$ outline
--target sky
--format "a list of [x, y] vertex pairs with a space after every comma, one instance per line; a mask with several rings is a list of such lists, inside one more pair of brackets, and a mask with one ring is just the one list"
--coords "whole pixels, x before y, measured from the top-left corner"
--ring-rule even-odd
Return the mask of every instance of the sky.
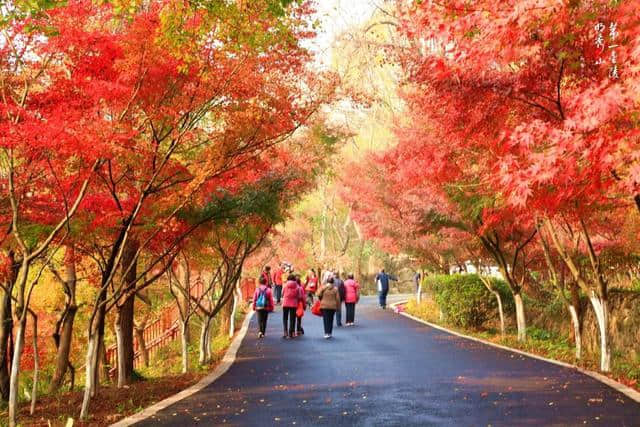
[[336, 36], [352, 26], [360, 24], [369, 19], [373, 14], [376, 8], [376, 4], [382, 4], [385, 0], [315, 0], [317, 11], [317, 19], [321, 22], [321, 27], [316, 38], [311, 44], [310, 48], [318, 54], [318, 60], [324, 65], [328, 65], [330, 61], [331, 49], [331, 45]]

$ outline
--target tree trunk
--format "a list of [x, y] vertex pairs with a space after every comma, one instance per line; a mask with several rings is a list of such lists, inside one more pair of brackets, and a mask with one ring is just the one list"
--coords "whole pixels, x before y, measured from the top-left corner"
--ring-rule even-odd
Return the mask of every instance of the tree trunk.
[[146, 341], [144, 336], [144, 332], [146, 325], [146, 320], [141, 324], [135, 326], [134, 330], [136, 339], [138, 344], [138, 348], [140, 352], [145, 367], [149, 367], [149, 354], [148, 350], [146, 346]]
[[199, 364], [203, 365], [210, 362], [211, 349], [210, 338], [210, 331], [212, 323], [213, 318], [205, 316], [202, 324], [200, 337], [199, 354]]
[[13, 329], [14, 325], [12, 311], [12, 295], [18, 270], [20, 264], [15, 262], [14, 252], [9, 251], [8, 255], [8, 259], [11, 266], [9, 274], [4, 284], [5, 286], [0, 292], [2, 292], [2, 305], [0, 308], [0, 393], [4, 401], [8, 401], [10, 394], [10, 374], [11, 356], [14, 350], [13, 341]]
[[189, 359], [188, 349], [190, 342], [189, 319], [188, 317], [185, 319], [180, 321], [181, 325], [181, 339], [182, 369], [182, 373], [188, 373], [189, 363], [188, 357]]
[[600, 363], [600, 370], [603, 372], [609, 372], [611, 367], [611, 351], [608, 336], [608, 313], [607, 300], [599, 296], [594, 292], [589, 298], [595, 313], [599, 329], [601, 358]]
[[97, 376], [99, 345], [99, 334], [97, 330], [93, 330], [90, 334], [88, 341], [88, 345], [87, 349], [86, 358], [85, 388], [81, 410], [80, 419], [86, 419], [89, 413], [89, 403], [94, 391], [97, 388], [95, 384]]
[[51, 382], [50, 389], [51, 393], [57, 391], [61, 386], [68, 369], [72, 366], [69, 357], [71, 349], [73, 330], [73, 324], [78, 307], [75, 304], [68, 307], [63, 321], [62, 330], [59, 339], [56, 357], [56, 365], [54, 375]]
[[579, 318], [577, 310], [574, 305], [569, 305], [568, 307], [571, 317], [571, 321], [573, 326], [575, 343], [575, 351], [576, 359], [581, 359], [581, 334]]
[[32, 313], [33, 325], [33, 355], [34, 359], [33, 380], [32, 386], [31, 399], [30, 414], [33, 415], [35, 411], [35, 407], [37, 399], [37, 391], [39, 371], [38, 341], [37, 343], [38, 338], [37, 319], [36, 315]]
[[25, 300], [25, 293], [30, 264], [24, 257], [19, 268], [18, 277], [16, 281], [18, 296], [16, 306], [18, 325], [11, 363], [10, 379], [9, 384], [9, 402], [8, 406], [9, 420], [9, 427], [15, 427], [17, 424], [17, 420], [20, 365], [22, 353], [24, 346], [27, 316], [27, 312], [25, 307], [28, 303]]
[[230, 317], [229, 336], [230, 340], [232, 338], [235, 332], [235, 318], [237, 311], [238, 305], [241, 300], [241, 294], [239, 297], [240, 287], [240, 283], [238, 279], [238, 284], [234, 290], [233, 295], [232, 308]]
[[220, 324], [218, 332], [218, 336], [225, 336], [229, 334], [231, 323], [231, 316], [233, 309], [233, 301], [229, 298], [218, 314], [220, 319]]
[[519, 292], [513, 294], [516, 308], [517, 335], [518, 341], [522, 342], [526, 341], [526, 320], [524, 306], [521, 294]]
[[123, 303], [117, 306], [115, 330], [116, 328], [117, 350], [117, 370], [118, 374], [117, 387], [120, 388], [133, 382], [134, 362], [134, 313], [135, 293], [131, 293], [135, 289], [135, 285], [137, 274], [137, 264], [135, 256], [139, 246], [135, 240], [129, 239], [123, 251], [121, 263], [121, 268], [123, 272], [123, 291], [125, 295]]
[[56, 343], [57, 350], [56, 355], [56, 364], [55, 371], [50, 386], [50, 392], [56, 392], [61, 386], [69, 366], [73, 370], [69, 357], [72, 341], [74, 320], [78, 309], [76, 301], [76, 286], [77, 280], [73, 246], [67, 248], [66, 254], [64, 278], [63, 277], [66, 296], [65, 309], [62, 315], [62, 325], [60, 334], [56, 337], [54, 336]]
[[23, 315], [19, 320], [15, 344], [14, 353], [11, 366], [10, 379], [10, 392], [8, 409], [9, 413], [9, 427], [15, 427], [17, 424], [18, 395], [20, 360], [24, 345], [26, 322], [26, 316]]
[[13, 286], [7, 287], [8, 291], [2, 291], [2, 305], [0, 309], [0, 392], [3, 401], [9, 401], [10, 381], [9, 371], [11, 350], [9, 344], [12, 338], [13, 326], [11, 291]]
[[500, 326], [501, 336], [504, 337], [505, 333], [505, 326], [504, 311], [501, 296], [499, 292], [494, 290], [489, 290], [492, 292], [496, 299], [498, 304], [498, 308], [500, 321]]

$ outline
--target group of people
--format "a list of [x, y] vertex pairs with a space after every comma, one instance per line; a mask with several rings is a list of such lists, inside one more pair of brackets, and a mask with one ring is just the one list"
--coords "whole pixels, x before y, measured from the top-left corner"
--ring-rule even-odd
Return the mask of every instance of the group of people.
[[[283, 338], [291, 339], [304, 334], [302, 319], [306, 310], [315, 304], [319, 306], [319, 311], [323, 318], [325, 340], [332, 337], [334, 318], [337, 326], [342, 326], [342, 304], [346, 306], [346, 326], [353, 326], [355, 321], [355, 307], [360, 297], [360, 286], [351, 273], [343, 282], [338, 272], [324, 271], [321, 280], [315, 270], [311, 269], [306, 276], [303, 284], [301, 276], [293, 271], [292, 265], [283, 261], [276, 271], [272, 272], [270, 267], [266, 265], [259, 278], [259, 285], [254, 292], [253, 301], [253, 308], [257, 314], [259, 328], [258, 337], [262, 339], [265, 335], [269, 313], [273, 312], [277, 304], [282, 306], [284, 333]], [[319, 302], [315, 301], [315, 297], [319, 298]]]

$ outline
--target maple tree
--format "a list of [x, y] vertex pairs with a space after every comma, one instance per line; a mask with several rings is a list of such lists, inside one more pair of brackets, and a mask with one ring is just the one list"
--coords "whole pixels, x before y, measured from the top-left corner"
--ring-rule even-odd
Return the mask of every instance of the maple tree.
[[[228, 3], [213, 0], [192, 5], [172, 1], [152, 2], [142, 5], [132, 2], [97, 2], [80, 1], [40, 3], [30, 11], [14, 9], [4, 23], [7, 43], [3, 43], [3, 148], [6, 155], [9, 201], [3, 214], [17, 244], [6, 244], [7, 274], [15, 270], [19, 275], [6, 274], [5, 301], [10, 301], [13, 283], [17, 282], [20, 309], [25, 308], [18, 337], [23, 337], [28, 301], [23, 302], [30, 263], [40, 256], [55, 257], [56, 247], [72, 236], [75, 251], [95, 262], [97, 292], [89, 317], [85, 396], [81, 416], [87, 416], [89, 398], [96, 393], [98, 357], [103, 341], [106, 314], [115, 308], [119, 384], [126, 384], [132, 372], [133, 304], [138, 293], [159, 278], [170, 267], [186, 238], [200, 227], [229, 215], [229, 211], [210, 209], [215, 200], [269, 174], [269, 165], [258, 159], [268, 150], [290, 137], [309, 118], [331, 90], [322, 74], [310, 75], [305, 67], [311, 56], [298, 43], [311, 35], [307, 15], [312, 11], [306, 2], [274, 1]], [[21, 347], [19, 339], [13, 356], [10, 420], [15, 424], [15, 406]], [[29, 224], [29, 238], [43, 240], [23, 244], [22, 224]], [[66, 212], [61, 220], [45, 215], [51, 212]], [[68, 361], [68, 350], [61, 350], [61, 367]], [[20, 256], [21, 268], [14, 269], [16, 251]], [[68, 331], [72, 328], [73, 316], [67, 316]], [[313, 96], [301, 92], [316, 90]], [[187, 212], [201, 212], [194, 217]]]
[[[493, 173], [486, 180], [507, 206], [525, 208], [538, 222], [542, 217], [552, 233], [551, 221], [566, 213], [581, 231], [585, 252], [595, 264], [591, 281], [579, 280], [581, 288], [589, 295], [601, 328], [601, 370], [608, 371], [610, 366], [607, 332], [607, 287], [593, 249], [587, 224], [602, 210], [613, 209], [612, 199], [617, 199], [619, 205], [636, 196], [633, 159], [638, 136], [636, 119], [637, 109], [639, 25], [632, 2], [609, 2], [595, 1], [562, 3], [552, 2], [478, 2], [473, 5], [465, 5], [458, 2], [426, 2], [404, 9], [406, 20], [401, 25], [414, 42], [432, 41], [432, 48], [411, 54], [407, 62], [414, 82], [455, 93], [457, 112], [471, 124], [458, 132], [474, 141], [482, 133], [481, 146], [486, 149]], [[605, 30], [602, 40], [598, 40], [599, 30]], [[567, 262], [576, 280], [578, 276]]]
[[[382, 170], [378, 182], [399, 174], [398, 184], [381, 195], [387, 199], [374, 210], [400, 209], [415, 215], [399, 216], [400, 225], [411, 228], [427, 219], [448, 227], [458, 227], [472, 233], [495, 260], [516, 298], [519, 338], [524, 338], [524, 310], [518, 300], [521, 287], [535, 285], [532, 272], [545, 270], [540, 266], [550, 242], [572, 278], [589, 297], [600, 326], [602, 371], [610, 370], [607, 317], [607, 287], [606, 248], [618, 246], [620, 238], [607, 232], [606, 219], [624, 212], [630, 201], [638, 202], [634, 174], [638, 140], [637, 111], [639, 24], [631, 2], [482, 1], [471, 3], [452, 1], [400, 2], [396, 26], [407, 42], [387, 49], [406, 72], [406, 83], [402, 90], [409, 118], [399, 125], [398, 146], [373, 162]], [[566, 251], [572, 237], [557, 231], [560, 225], [576, 234], [579, 243], [573, 255], [589, 262], [591, 272], [584, 272]], [[537, 243], [539, 229], [547, 248]], [[365, 189], [357, 194], [366, 196], [373, 193]], [[391, 224], [389, 213], [384, 224]], [[387, 229], [382, 236], [393, 236]]]

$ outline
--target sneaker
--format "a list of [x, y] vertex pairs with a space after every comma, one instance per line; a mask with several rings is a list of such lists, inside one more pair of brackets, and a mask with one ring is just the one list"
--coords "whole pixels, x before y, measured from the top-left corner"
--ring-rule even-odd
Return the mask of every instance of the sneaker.
[[330, 338], [330, 335], [328, 334], [324, 334], [324, 338], [326, 339]]
[[259, 338], [263, 338], [264, 336], [265, 335], [261, 332], [259, 332], [258, 337]]

